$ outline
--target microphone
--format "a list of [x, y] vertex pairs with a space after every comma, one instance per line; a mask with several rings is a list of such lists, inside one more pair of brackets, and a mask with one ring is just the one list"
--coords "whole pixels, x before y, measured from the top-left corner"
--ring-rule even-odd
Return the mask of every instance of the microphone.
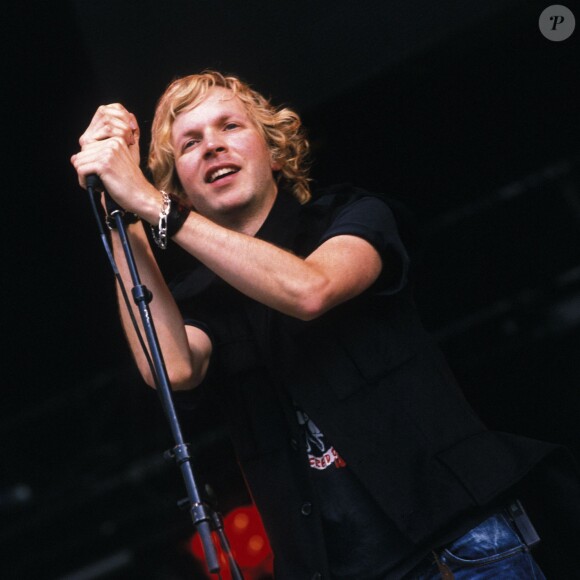
[[87, 189], [90, 191], [104, 190], [101, 180], [97, 174], [90, 174], [86, 177], [86, 181]]
[[92, 193], [96, 191], [103, 191], [105, 195], [106, 212], [110, 217], [116, 212], [120, 212], [125, 215], [125, 210], [114, 201], [109, 194], [105, 189], [98, 175], [96, 174], [89, 174], [86, 178], [86, 183], [89, 193]]

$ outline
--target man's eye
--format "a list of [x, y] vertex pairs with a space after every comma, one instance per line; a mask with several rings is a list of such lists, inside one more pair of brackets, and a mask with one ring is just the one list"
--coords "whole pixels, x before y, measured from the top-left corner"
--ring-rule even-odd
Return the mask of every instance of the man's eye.
[[229, 123], [227, 123], [224, 128], [226, 130], [231, 130], [237, 128], [239, 125], [237, 123], [231, 122]]
[[189, 149], [190, 148], [198, 144], [200, 140], [196, 139], [190, 139], [185, 142], [183, 146], [183, 150]]

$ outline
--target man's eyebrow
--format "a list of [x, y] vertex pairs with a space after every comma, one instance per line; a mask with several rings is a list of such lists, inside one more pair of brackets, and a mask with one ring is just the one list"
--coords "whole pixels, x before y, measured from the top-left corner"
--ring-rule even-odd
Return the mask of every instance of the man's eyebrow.
[[233, 115], [230, 113], [224, 113], [220, 115], [214, 120], [214, 124], [220, 125], [221, 124], [230, 118]]
[[[212, 125], [220, 125], [231, 118], [235, 118], [239, 117], [239, 114], [235, 112], [227, 112], [221, 114], [213, 120], [211, 122]], [[200, 130], [198, 126], [191, 126], [186, 128], [178, 134], [179, 138], [180, 138], [200, 133]]]
[[221, 115], [216, 119], [216, 124], [220, 124], [232, 118], [237, 118], [241, 115], [237, 112], [228, 112]]

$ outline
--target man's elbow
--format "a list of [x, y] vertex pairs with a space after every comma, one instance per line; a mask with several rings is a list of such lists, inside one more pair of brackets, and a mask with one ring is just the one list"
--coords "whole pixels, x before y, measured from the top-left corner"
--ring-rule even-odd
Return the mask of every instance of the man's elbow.
[[[191, 390], [200, 385], [205, 376], [201, 373], [192, 368], [188, 369], [180, 369], [171, 371], [167, 370], [167, 379], [170, 386], [173, 391], [184, 391]], [[144, 380], [147, 385], [155, 389], [158, 387], [158, 382], [149, 368], [146, 372], [142, 374]]]
[[332, 300], [323, 289], [317, 288], [307, 293], [296, 303], [295, 316], [299, 319], [305, 321], [311, 321], [319, 317], [326, 312], [332, 307]]
[[173, 373], [170, 377], [170, 382], [172, 390], [177, 391], [182, 391], [191, 390], [199, 386], [203, 381], [205, 374], [195, 367], [191, 367], [179, 372]]
[[336, 294], [331, 280], [325, 276], [316, 276], [298, 290], [296, 294], [296, 299], [293, 305], [294, 311], [292, 314], [297, 318], [303, 321], [311, 321], [321, 316], [333, 307], [337, 302]]

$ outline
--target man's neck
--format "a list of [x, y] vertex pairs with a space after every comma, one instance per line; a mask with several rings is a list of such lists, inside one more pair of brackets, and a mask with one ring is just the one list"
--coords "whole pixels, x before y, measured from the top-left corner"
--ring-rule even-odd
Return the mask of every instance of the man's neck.
[[275, 194], [267, 198], [267, 200], [261, 204], [259, 208], [250, 207], [243, 211], [232, 212], [233, 215], [223, 215], [215, 222], [228, 229], [251, 236], [255, 235], [263, 225], [271, 211], [277, 198], [278, 191]]

